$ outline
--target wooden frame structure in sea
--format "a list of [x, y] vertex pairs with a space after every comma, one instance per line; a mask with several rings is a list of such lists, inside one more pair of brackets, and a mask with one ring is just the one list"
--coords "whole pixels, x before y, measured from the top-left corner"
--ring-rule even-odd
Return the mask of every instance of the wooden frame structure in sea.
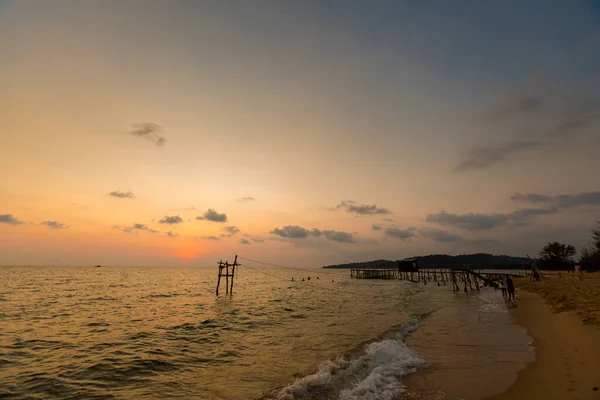
[[510, 277], [516, 278], [523, 277], [524, 273], [502, 273], [494, 272], [488, 273], [475, 271], [465, 267], [448, 269], [419, 269], [418, 264], [418, 259], [405, 259], [407, 260], [397, 261], [398, 269], [372, 267], [360, 268], [352, 268], [350, 274], [351, 278], [362, 279], [386, 279], [405, 280], [413, 282], [426, 284], [429, 282], [436, 282], [437, 286], [446, 285], [446, 282], [451, 282], [453, 287], [453, 292], [460, 292], [462, 283], [464, 292], [473, 291], [480, 291], [480, 286], [487, 285], [497, 287], [496, 281]]

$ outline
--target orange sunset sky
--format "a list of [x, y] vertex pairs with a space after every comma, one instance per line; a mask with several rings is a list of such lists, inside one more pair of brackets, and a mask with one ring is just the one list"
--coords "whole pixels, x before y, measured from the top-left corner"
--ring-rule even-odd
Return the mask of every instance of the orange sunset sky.
[[497, 8], [478, 6], [475, 1], [461, 9], [452, 2], [432, 2], [428, 8], [417, 2], [36, 1], [0, 0], [0, 265], [84, 265], [213, 266], [216, 261], [238, 255], [284, 265], [316, 267], [327, 264], [383, 258], [394, 259], [423, 254], [485, 252], [514, 255], [536, 254], [547, 240], [560, 240], [581, 247], [600, 214], [599, 100], [600, 14], [591, 2], [550, 2], [544, 7], [518, 2], [497, 2]]

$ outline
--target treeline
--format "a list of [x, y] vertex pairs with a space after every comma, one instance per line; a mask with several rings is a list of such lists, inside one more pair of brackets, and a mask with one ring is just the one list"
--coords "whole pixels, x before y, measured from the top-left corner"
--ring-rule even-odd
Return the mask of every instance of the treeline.
[[[452, 256], [444, 254], [440, 254], [412, 257], [418, 260], [419, 268], [441, 268], [445, 269], [449, 268], [466, 266], [470, 268], [485, 269], [520, 269], [523, 263], [529, 263], [529, 259], [521, 257], [515, 257], [503, 255], [495, 255], [484, 253], [478, 253], [476, 254], [469, 254]], [[359, 262], [326, 266], [322, 268], [391, 268], [389, 269], [397, 268], [397, 261], [385, 260], [373, 260], [375, 261]]]
[[600, 271], [600, 221], [596, 221], [596, 229], [592, 229], [592, 235], [588, 244], [581, 249], [579, 258], [576, 263], [575, 258], [577, 252], [574, 246], [557, 242], [550, 242], [545, 245], [540, 252], [539, 267], [542, 269], [572, 269], [577, 262], [584, 271], [593, 272]]

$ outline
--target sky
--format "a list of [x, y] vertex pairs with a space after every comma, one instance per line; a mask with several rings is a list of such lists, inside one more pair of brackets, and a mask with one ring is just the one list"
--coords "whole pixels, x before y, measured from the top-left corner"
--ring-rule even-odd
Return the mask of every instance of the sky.
[[191, 1], [117, 0], [61, 1], [0, 0], [0, 265], [213, 266], [236, 255], [281, 265], [310, 267], [380, 258], [394, 259], [427, 254], [458, 254], [482, 252], [520, 256], [537, 254], [544, 243], [557, 240], [582, 248], [600, 215], [600, 19], [600, 1], [439, 1]]

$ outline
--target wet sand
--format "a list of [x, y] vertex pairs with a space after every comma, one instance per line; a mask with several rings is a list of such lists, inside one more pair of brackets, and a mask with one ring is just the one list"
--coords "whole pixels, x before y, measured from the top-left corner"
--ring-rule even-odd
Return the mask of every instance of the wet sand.
[[533, 338], [533, 345], [536, 349], [536, 360], [519, 373], [517, 382], [506, 392], [489, 400], [552, 399], [600, 400], [600, 328], [598, 324], [598, 312], [600, 308], [600, 296], [592, 294], [600, 290], [600, 275], [589, 274], [581, 281], [570, 276], [559, 278], [553, 278], [538, 282], [519, 282], [518, 298], [519, 307], [511, 311], [516, 324], [526, 327], [529, 335]]
[[460, 399], [479, 400], [502, 393], [509, 389], [517, 380], [517, 372], [535, 359], [534, 349], [529, 346], [531, 340], [523, 327], [511, 323], [511, 314], [499, 291], [485, 287], [480, 293], [456, 294], [457, 303], [436, 311], [423, 322], [421, 328], [407, 338], [407, 345], [415, 351], [418, 356], [428, 361], [429, 366], [414, 374], [403, 377], [402, 381], [407, 387], [407, 391], [402, 398], [425, 400], [456, 400]]
[[[531, 282], [525, 279], [517, 280], [517, 306], [505, 306], [505, 312], [486, 313], [467, 304], [467, 312], [455, 310], [454, 314], [446, 312], [432, 316], [416, 334], [408, 340], [422, 358], [432, 361], [430, 367], [406, 378], [403, 382], [409, 389], [403, 398], [425, 400], [459, 399], [472, 400], [528, 400], [532, 399], [589, 400], [600, 400], [600, 274], [585, 275], [583, 282], [568, 274], [563, 274], [562, 278], [554, 277], [537, 282]], [[534, 352], [535, 357], [529, 357], [524, 348]], [[530, 342], [522, 343], [523, 333]], [[487, 295], [496, 301], [493, 291]], [[477, 324], [473, 323], [473, 318], [479, 319]]]

